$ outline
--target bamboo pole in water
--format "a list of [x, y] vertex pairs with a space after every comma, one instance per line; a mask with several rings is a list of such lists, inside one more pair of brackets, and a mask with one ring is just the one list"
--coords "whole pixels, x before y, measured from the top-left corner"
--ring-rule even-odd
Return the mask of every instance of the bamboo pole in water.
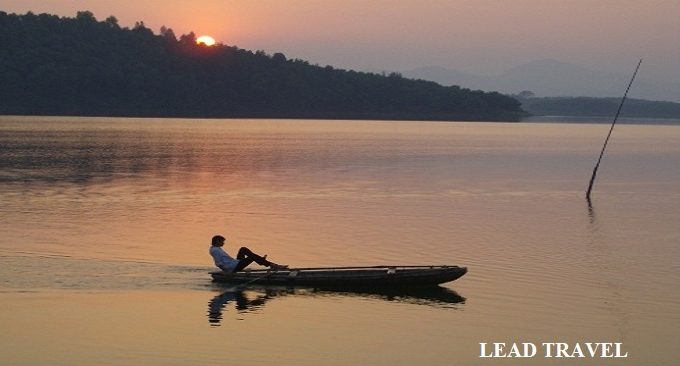
[[619, 116], [628, 93], [642, 63], [642, 59], [640, 59], [635, 70], [626, 90], [622, 98], [617, 111], [606, 138], [591, 177], [588, 188], [586, 194], [586, 198], [588, 202], [589, 206], [592, 206], [591, 201], [591, 194], [592, 188], [594, 184], [597, 172], [609, 140], [611, 136], [613, 130]]

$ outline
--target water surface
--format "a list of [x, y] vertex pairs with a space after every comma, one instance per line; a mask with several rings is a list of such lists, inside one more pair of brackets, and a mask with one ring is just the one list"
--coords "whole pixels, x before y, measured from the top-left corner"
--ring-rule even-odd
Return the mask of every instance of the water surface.
[[[208, 365], [232, 358], [245, 365], [285, 364], [292, 365], [413, 365], [492, 364], [501, 360], [479, 359], [479, 342], [623, 342], [629, 358], [606, 361], [616, 365], [673, 364], [680, 354], [675, 344], [680, 326], [680, 274], [677, 219], [680, 209], [680, 126], [624, 124], [616, 128], [599, 173], [590, 211], [583, 196], [608, 126], [585, 124], [242, 120], [122, 119], [57, 117], [0, 117], [0, 327], [0, 358], [8, 365], [107, 365]], [[211, 264], [207, 251], [210, 237], [218, 232], [228, 237], [227, 251], [244, 245], [294, 267], [318, 266], [454, 264], [468, 266], [469, 274], [430, 293], [356, 293], [253, 287], [243, 291], [212, 285], [207, 274]], [[538, 359], [501, 361], [510, 364], [601, 364], [601, 359]]]

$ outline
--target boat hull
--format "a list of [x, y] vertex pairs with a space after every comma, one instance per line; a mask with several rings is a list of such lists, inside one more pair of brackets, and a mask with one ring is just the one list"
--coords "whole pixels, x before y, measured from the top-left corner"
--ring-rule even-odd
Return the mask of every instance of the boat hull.
[[302, 268], [273, 271], [263, 270], [255, 270], [232, 273], [217, 271], [210, 273], [214, 282], [234, 284], [244, 284], [255, 283], [263, 285], [300, 286], [309, 286], [321, 288], [348, 287], [388, 287], [411, 286], [432, 286], [456, 280], [467, 272], [467, 267], [449, 266], [378, 266], [374, 267], [344, 267], [322, 268]]

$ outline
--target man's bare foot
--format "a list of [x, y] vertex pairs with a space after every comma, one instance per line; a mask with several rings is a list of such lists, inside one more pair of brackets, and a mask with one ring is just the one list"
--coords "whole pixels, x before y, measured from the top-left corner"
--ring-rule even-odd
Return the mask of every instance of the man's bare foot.
[[288, 265], [282, 265], [270, 262], [270, 263], [269, 267], [273, 270], [284, 270], [289, 268]]

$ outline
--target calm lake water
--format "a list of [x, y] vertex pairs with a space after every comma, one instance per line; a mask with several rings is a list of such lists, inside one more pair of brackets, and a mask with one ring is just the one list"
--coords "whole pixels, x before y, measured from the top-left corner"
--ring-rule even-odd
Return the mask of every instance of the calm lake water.
[[[598, 176], [590, 210], [583, 195], [609, 126], [600, 124], [375, 122], [337, 121], [131, 119], [51, 117], [0, 117], [0, 363], [7, 365], [357, 365], [673, 365], [680, 357], [677, 341], [680, 335], [680, 126], [627, 124], [616, 127]], [[218, 232], [228, 237], [227, 251], [244, 245], [294, 267], [312, 266], [453, 264], [469, 267], [469, 274], [432, 292], [422, 293], [358, 293], [252, 287], [240, 292], [210, 283], [209, 239]], [[621, 342], [629, 357], [613, 359], [494, 359], [480, 358], [480, 342]]]

